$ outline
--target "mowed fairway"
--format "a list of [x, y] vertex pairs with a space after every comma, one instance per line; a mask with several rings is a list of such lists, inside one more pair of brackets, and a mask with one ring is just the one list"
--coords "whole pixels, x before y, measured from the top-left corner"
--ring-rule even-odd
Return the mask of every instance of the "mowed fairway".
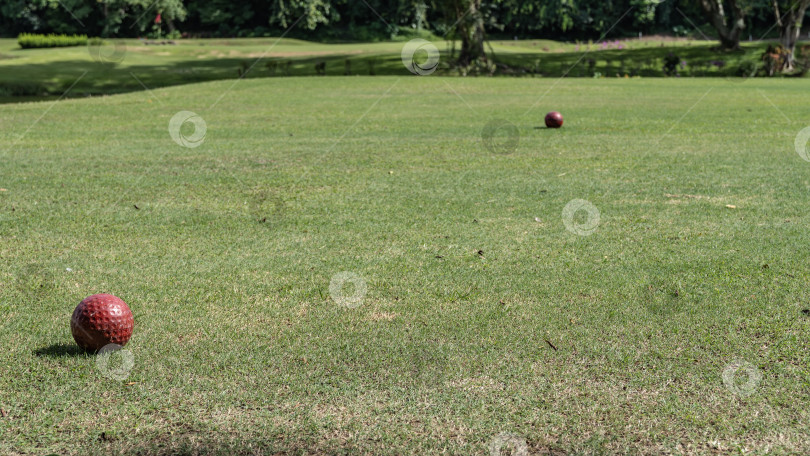
[[[213, 82], [100, 98], [1, 106], [0, 280], [0, 454], [152, 454], [303, 455], [488, 454], [507, 433], [525, 441], [530, 454], [741, 454], [810, 453], [808, 198], [810, 194], [810, 164], [797, 154], [793, 140], [810, 122], [808, 81], [695, 79], [572, 80], [411, 77], [312, 77]], [[69, 315], [82, 298], [101, 291], [123, 297], [135, 314], [131, 372], [118, 381], [73, 345]], [[167, 129], [173, 114], [185, 110], [196, 112], [208, 126], [204, 140], [194, 149], [175, 144]], [[599, 212], [598, 225], [584, 236], [567, 230], [562, 211], [572, 199], [588, 200]], [[515, 151], [484, 148], [481, 132], [495, 118], [516, 126], [520, 141]], [[539, 128], [546, 111], [561, 110], [567, 121], [561, 130]], [[596, 222], [580, 210], [568, 226]]]

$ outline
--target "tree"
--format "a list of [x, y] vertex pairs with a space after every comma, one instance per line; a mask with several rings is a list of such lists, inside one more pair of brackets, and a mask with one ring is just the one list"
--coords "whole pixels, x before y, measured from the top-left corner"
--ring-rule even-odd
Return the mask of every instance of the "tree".
[[2, 31], [4, 36], [15, 36], [19, 33], [24, 32], [37, 32], [45, 27], [37, 13], [37, 11], [41, 6], [39, 2], [23, 0], [9, 0], [0, 2], [0, 31]]
[[285, 29], [291, 26], [300, 20], [299, 24], [308, 30], [314, 30], [321, 24], [329, 24], [338, 18], [330, 0], [273, 0], [270, 7], [271, 11], [270, 24], [279, 26]]
[[643, 26], [654, 23], [656, 16], [656, 11], [659, 1], [657, 0], [633, 0], [631, 3], [634, 9], [634, 17], [636, 25]]
[[457, 62], [459, 66], [466, 67], [478, 61], [487, 61], [484, 45], [486, 35], [484, 18], [481, 9], [481, 0], [442, 0], [436, 2], [445, 13], [445, 21], [455, 21], [451, 36], [459, 39], [461, 43]]
[[804, 17], [810, 4], [810, 0], [772, 0], [776, 20], [776, 24], [780, 32], [780, 42], [782, 46], [787, 52], [786, 60], [783, 67], [783, 71], [790, 71], [794, 69], [795, 61], [794, 57], [796, 45], [800, 35]]
[[189, 13], [189, 18], [183, 26], [195, 31], [205, 31], [218, 36], [239, 36], [255, 32], [258, 28], [260, 32], [269, 33], [270, 11], [266, 0], [245, 0], [237, 2], [230, 0], [190, 0], [186, 2]]
[[131, 36], [150, 31], [155, 27], [153, 20], [159, 12], [166, 23], [172, 25], [174, 20], [183, 21], [186, 16], [186, 11], [181, 0], [12, 0], [5, 3], [0, 2], [0, 25], [11, 20], [11, 25], [4, 25], [5, 33], [19, 33], [23, 32], [81, 34], [106, 37], [121, 36]]
[[161, 14], [162, 19], [173, 30], [175, 20], [181, 21], [186, 18], [186, 10], [181, 0], [100, 0], [92, 2], [84, 2], [93, 5], [95, 9], [99, 9], [101, 30], [97, 33], [91, 34], [105, 37], [120, 36], [130, 36], [134, 33], [156, 33], [156, 26], [153, 21], [157, 14]]
[[504, 21], [510, 28], [530, 33], [536, 33], [543, 30], [564, 32], [573, 27], [575, 15], [579, 14], [572, 0], [563, 0], [556, 2], [549, 2], [542, 0], [525, 1], [521, 0], [506, 0], [504, 7]]
[[[739, 49], [739, 45], [741, 33], [745, 28], [745, 23], [746, 11], [742, 4], [742, 0], [698, 0], [700, 5], [718, 34], [721, 48], [725, 50], [734, 50]], [[728, 16], [724, 3], [728, 6], [731, 16]]]

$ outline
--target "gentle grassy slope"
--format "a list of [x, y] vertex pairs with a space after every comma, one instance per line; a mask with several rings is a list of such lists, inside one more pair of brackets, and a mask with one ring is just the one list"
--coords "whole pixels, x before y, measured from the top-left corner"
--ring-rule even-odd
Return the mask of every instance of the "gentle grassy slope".
[[[810, 453], [810, 385], [807, 301], [807, 203], [810, 167], [794, 150], [794, 136], [809, 124], [807, 81], [637, 80], [465, 79], [430, 77], [258, 79], [242, 81], [211, 107], [233, 84], [225, 81], [96, 99], [2, 106], [0, 205], [0, 347], [0, 454], [90, 454], [97, 452], [168, 454], [488, 454], [487, 444], [501, 431], [519, 435], [533, 452], [656, 453]], [[68, 327], [70, 313], [83, 296], [113, 292], [131, 304], [137, 329], [129, 347], [136, 360], [130, 376], [122, 382], [103, 377], [93, 357], [74, 351]], [[179, 110], [195, 111], [207, 122], [207, 137], [198, 149], [181, 148], [169, 138], [168, 121]], [[561, 214], [569, 200], [588, 199], [601, 212], [601, 223], [590, 237], [567, 232]], [[493, 118], [507, 119], [520, 130], [520, 146], [512, 153], [491, 153], [482, 147], [481, 130]], [[736, 395], [723, 385], [722, 372], [735, 358], [750, 362], [763, 376], [750, 398]], [[369, 291], [357, 309], [341, 307], [330, 293], [330, 279], [345, 270], [363, 277]], [[562, 110], [567, 120], [562, 130], [537, 129], [545, 111]]]
[[[44, 95], [58, 98], [70, 87], [69, 98], [134, 91], [195, 82], [237, 78], [245, 73], [248, 79], [275, 76], [315, 76], [317, 63], [324, 63], [326, 75], [344, 75], [347, 71], [353, 75], [410, 75], [402, 62], [401, 53], [404, 43], [322, 44], [290, 39], [261, 39], [199, 40], [179, 40], [176, 45], [145, 45], [143, 41], [126, 40], [100, 48], [19, 49], [15, 40], [0, 39], [0, 102], [23, 101]], [[744, 50], [736, 53], [718, 53], [711, 50], [714, 42], [652, 39], [627, 40], [604, 47], [600, 44], [567, 44], [542, 40], [520, 41], [494, 41], [489, 48], [499, 66], [496, 74], [556, 77], [566, 73], [569, 77], [592, 77], [596, 73], [611, 77], [618, 75], [662, 76], [663, 59], [670, 53], [678, 55], [688, 64], [678, 69], [682, 76], [737, 76], [742, 62], [757, 62], [768, 43], [743, 43]], [[457, 70], [451, 68], [449, 54], [452, 43], [438, 40], [434, 43], [443, 55], [438, 74], [457, 75]], [[417, 54], [417, 58], [426, 58], [426, 54]]]

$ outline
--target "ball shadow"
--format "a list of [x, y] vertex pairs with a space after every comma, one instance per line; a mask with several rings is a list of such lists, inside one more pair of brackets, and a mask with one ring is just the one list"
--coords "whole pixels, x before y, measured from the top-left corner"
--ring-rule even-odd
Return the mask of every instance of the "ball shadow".
[[54, 344], [47, 347], [36, 350], [34, 354], [39, 357], [57, 358], [74, 357], [82, 356], [87, 354], [87, 352], [74, 344], [60, 343], [58, 344]]

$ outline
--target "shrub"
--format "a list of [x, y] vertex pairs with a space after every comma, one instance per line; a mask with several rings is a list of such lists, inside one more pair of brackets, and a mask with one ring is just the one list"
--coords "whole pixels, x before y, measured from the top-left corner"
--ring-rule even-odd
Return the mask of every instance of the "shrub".
[[806, 45], [801, 47], [798, 52], [797, 63], [799, 69], [800, 75], [805, 76], [810, 70], [810, 45]]
[[738, 69], [738, 75], [745, 78], [752, 77], [756, 76], [759, 68], [756, 62], [750, 61], [746, 61], [741, 63]]
[[663, 69], [664, 73], [668, 76], [673, 76], [677, 75], [678, 71], [678, 66], [682, 60], [680, 58], [672, 53], [669, 53], [664, 59], [664, 64]]
[[780, 45], [772, 46], [774, 45], [769, 45], [766, 51], [760, 56], [764, 64], [765, 70], [768, 76], [774, 76], [776, 72], [781, 72], [786, 68], [790, 51], [786, 50]]
[[689, 34], [689, 30], [683, 26], [682, 25], [678, 25], [674, 27], [673, 27], [672, 31], [675, 36], [684, 37], [685, 37]]
[[18, 43], [23, 49], [34, 48], [50, 48], [57, 47], [82, 46], [87, 44], [88, 40], [87, 35], [59, 35], [51, 34], [47, 35], [35, 34], [20, 34], [18, 37]]
[[39, 84], [33, 83], [0, 83], [0, 97], [32, 96], [40, 96], [45, 95], [49, 92], [46, 88]]

